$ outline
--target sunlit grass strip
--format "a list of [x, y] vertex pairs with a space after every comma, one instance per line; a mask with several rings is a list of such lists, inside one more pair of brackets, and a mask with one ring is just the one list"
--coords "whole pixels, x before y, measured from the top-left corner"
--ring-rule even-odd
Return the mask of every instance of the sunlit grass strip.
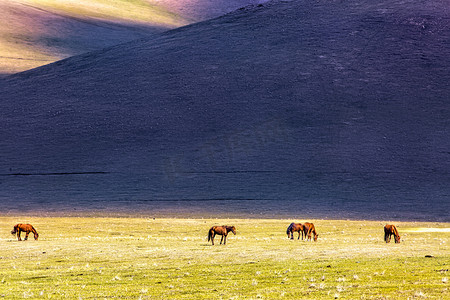
[[[0, 75], [15, 73], [36, 67], [73, 55], [92, 50], [88, 43], [89, 33], [85, 33], [86, 39], [78, 46], [79, 40], [72, 40], [70, 32], [60, 32], [58, 27], [52, 21], [48, 27], [45, 20], [57, 19], [62, 24], [75, 24], [79, 21], [86, 21], [92, 24], [102, 26], [104, 21], [137, 29], [146, 27], [153, 28], [157, 31], [178, 27], [189, 23], [184, 18], [168, 11], [163, 7], [144, 0], [117, 0], [113, 1], [105, 0], [83, 0], [79, 1], [61, 0], [15, 0], [0, 3], [0, 19], [4, 22], [0, 24]], [[96, 37], [91, 35], [92, 44], [96, 45], [95, 41]], [[71, 28], [75, 32], [77, 28]], [[77, 32], [78, 35], [84, 32]]]
[[[285, 231], [290, 222], [304, 220], [182, 219], [106, 218], [49, 218], [3, 217], [0, 221], [0, 232], [4, 233], [0, 242], [0, 297], [11, 298], [100, 298], [107, 297], [120, 298], [195, 299], [245, 298], [328, 299], [332, 298], [353, 299], [391, 298], [396, 299], [419, 298], [444, 299], [450, 296], [448, 288], [449, 250], [449, 234], [445, 232], [407, 233], [408, 228], [448, 228], [450, 224], [395, 222], [403, 238], [401, 244], [383, 242], [383, 222], [353, 221], [313, 220], [319, 233], [319, 239], [316, 243], [287, 239]], [[206, 233], [211, 225], [231, 224], [237, 226], [237, 236], [230, 235], [226, 246], [208, 245]], [[17, 242], [9, 233], [15, 222], [31, 222], [40, 233], [40, 241]]]
[[0, 35], [0, 40], [2, 41], [0, 44], [0, 71], [9, 74], [18, 72], [37, 67], [54, 61], [61, 58], [46, 53], [34, 46], [27, 45], [18, 39], [12, 40]]
[[20, 2], [57, 13], [64, 14], [74, 17], [83, 18], [97, 18], [111, 21], [134, 22], [144, 23], [148, 25], [156, 25], [170, 28], [185, 25], [186, 21], [181, 17], [173, 13], [166, 10], [162, 7], [151, 4], [147, 1], [141, 0], [117, 0], [113, 1], [107, 0], [19, 0]]

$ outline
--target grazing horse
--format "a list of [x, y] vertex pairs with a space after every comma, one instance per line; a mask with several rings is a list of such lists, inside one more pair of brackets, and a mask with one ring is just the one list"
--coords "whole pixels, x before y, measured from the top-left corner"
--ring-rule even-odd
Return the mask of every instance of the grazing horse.
[[29, 233], [32, 232], [34, 235], [34, 239], [37, 240], [39, 236], [37, 232], [33, 226], [29, 224], [16, 224], [11, 232], [12, 236], [13, 235], [17, 234], [18, 240], [21, 241], [21, 232], [25, 232], [26, 233], [24, 241], [25, 240], [29, 239], [28, 238]]
[[236, 234], [236, 230], [235, 226], [229, 226], [223, 225], [225, 226], [214, 226], [209, 229], [208, 234], [208, 243], [211, 239], [212, 243], [213, 246], [214, 244], [214, 238], [216, 234], [221, 235], [222, 237], [220, 243], [221, 245], [223, 240], [224, 245], [226, 244], [226, 240], [227, 236], [230, 231]]
[[395, 241], [395, 243], [400, 243], [400, 236], [395, 226], [387, 224], [386, 226], [385, 224], [384, 230], [385, 234], [384, 239], [386, 243], [389, 243], [392, 235], [394, 235]]
[[[288, 238], [293, 239], [294, 239], [293, 233], [296, 232], [298, 232], [298, 239], [300, 239], [300, 233], [303, 241], [304, 229], [304, 225], [300, 223], [291, 223], [287, 229], [286, 233], [287, 233]], [[306, 238], [306, 235], [305, 236]]]
[[315, 242], [316, 240], [317, 242], [318, 235], [316, 231], [315, 227], [313, 223], [309, 223], [307, 222], [303, 224], [305, 239], [307, 240], [311, 240], [311, 235], [313, 232], [314, 236], [313, 238]]

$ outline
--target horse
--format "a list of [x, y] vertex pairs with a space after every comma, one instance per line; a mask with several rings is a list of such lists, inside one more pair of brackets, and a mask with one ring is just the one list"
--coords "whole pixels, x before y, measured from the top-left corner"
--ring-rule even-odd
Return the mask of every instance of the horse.
[[214, 245], [214, 238], [216, 234], [221, 235], [222, 237], [220, 243], [221, 245], [223, 240], [224, 245], [226, 244], [226, 240], [227, 236], [230, 231], [234, 233], [236, 236], [236, 230], [235, 226], [228, 226], [225, 225], [221, 226], [213, 226], [209, 229], [208, 234], [208, 243], [211, 239], [212, 245]]
[[13, 235], [17, 234], [18, 240], [21, 241], [21, 232], [25, 232], [26, 233], [24, 241], [25, 240], [29, 239], [28, 238], [29, 233], [32, 232], [34, 235], [34, 239], [37, 240], [38, 240], [39, 235], [35, 229], [31, 224], [16, 224], [11, 232], [12, 236]]
[[389, 243], [392, 235], [394, 235], [395, 241], [395, 243], [400, 243], [400, 236], [395, 226], [394, 225], [387, 224], [384, 228], [385, 236], [384, 234], [384, 239], [386, 243]]
[[317, 241], [318, 235], [316, 231], [315, 227], [313, 223], [309, 223], [307, 222], [303, 224], [305, 239], [307, 240], [311, 240], [311, 233], [315, 234], [314, 235], [313, 239], [315, 240], [313, 241]]
[[[300, 239], [300, 233], [303, 241], [304, 229], [304, 225], [300, 223], [291, 223], [287, 229], [286, 234], [287, 232], [287, 237], [291, 239], [294, 239], [293, 233], [296, 232], [298, 232], [298, 239]], [[306, 235], [305, 236], [306, 238]]]

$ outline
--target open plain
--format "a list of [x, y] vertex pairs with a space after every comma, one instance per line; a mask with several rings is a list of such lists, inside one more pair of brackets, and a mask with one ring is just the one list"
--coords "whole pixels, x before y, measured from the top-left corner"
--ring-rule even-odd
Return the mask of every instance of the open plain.
[[[444, 299], [450, 297], [448, 280], [450, 263], [450, 226], [446, 223], [396, 222], [402, 239], [400, 244], [383, 242], [383, 221], [313, 220], [319, 233], [318, 242], [287, 239], [286, 228], [292, 220], [278, 219], [178, 219], [79, 217], [8, 217], [0, 217], [1, 238], [0, 243], [0, 297], [11, 299], [18, 298], [59, 299], [63, 298], [96, 299], [108, 298], [147, 299], [336, 299]], [[237, 235], [228, 235], [227, 246], [207, 243], [207, 232], [211, 225], [236, 225]], [[9, 233], [13, 226], [18, 221], [32, 223], [41, 235], [36, 242], [30, 235], [29, 240], [20, 242]]]

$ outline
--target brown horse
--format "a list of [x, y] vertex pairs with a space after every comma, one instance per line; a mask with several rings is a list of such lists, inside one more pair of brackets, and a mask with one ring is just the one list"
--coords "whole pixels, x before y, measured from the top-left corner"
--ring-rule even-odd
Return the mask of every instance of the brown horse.
[[208, 234], [208, 243], [211, 239], [212, 243], [213, 246], [214, 244], [214, 238], [216, 234], [220, 235], [222, 236], [220, 244], [222, 244], [222, 240], [225, 246], [226, 242], [226, 240], [227, 236], [230, 231], [236, 234], [236, 230], [235, 226], [229, 226], [223, 225], [225, 226], [214, 226], [209, 229]]
[[385, 234], [384, 239], [386, 243], [389, 243], [392, 235], [394, 235], [395, 241], [395, 243], [400, 243], [400, 236], [395, 226], [387, 224], [386, 226], [385, 224], [384, 230]]
[[21, 241], [21, 232], [25, 232], [26, 233], [24, 241], [25, 240], [29, 239], [28, 238], [29, 233], [32, 232], [34, 235], [34, 239], [37, 240], [39, 236], [37, 232], [33, 226], [29, 224], [16, 224], [11, 232], [12, 236], [13, 235], [17, 234], [18, 240]]
[[[293, 233], [296, 232], [298, 232], [298, 239], [300, 239], [300, 233], [303, 241], [304, 229], [304, 225], [300, 223], [291, 223], [287, 229], [286, 233], [287, 233], [288, 238], [293, 239], [294, 239]], [[306, 238], [306, 235], [305, 236]]]
[[311, 240], [311, 235], [313, 232], [314, 236], [313, 238], [315, 242], [316, 240], [317, 242], [318, 235], [316, 231], [315, 227], [313, 223], [309, 223], [307, 222], [303, 224], [304, 232], [304, 233], [306, 240]]

